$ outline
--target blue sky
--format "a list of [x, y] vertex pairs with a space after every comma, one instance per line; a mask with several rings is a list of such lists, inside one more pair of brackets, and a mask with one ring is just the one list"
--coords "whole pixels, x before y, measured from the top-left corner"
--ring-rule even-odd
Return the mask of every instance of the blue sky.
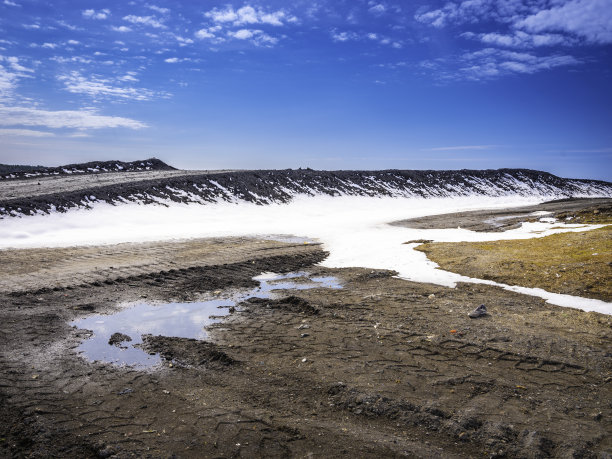
[[160, 158], [180, 168], [215, 168], [438, 169], [521, 167], [546, 170], [561, 176], [612, 179], [612, 0], [455, 0], [447, 1], [319, 0], [227, 2], [0, 0], [0, 163], [56, 165], [90, 160]]

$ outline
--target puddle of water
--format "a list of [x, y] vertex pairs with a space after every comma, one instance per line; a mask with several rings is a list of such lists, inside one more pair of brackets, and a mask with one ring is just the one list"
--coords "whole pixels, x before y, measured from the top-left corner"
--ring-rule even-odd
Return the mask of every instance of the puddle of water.
[[[92, 330], [93, 334], [82, 342], [77, 351], [89, 360], [143, 368], [158, 365], [161, 361], [159, 354], [151, 355], [136, 346], [142, 343], [142, 335], [147, 334], [200, 339], [207, 339], [206, 327], [223, 319], [229, 312], [229, 308], [251, 297], [264, 298], [272, 298], [274, 290], [291, 289], [301, 290], [316, 288], [326, 288], [337, 289], [342, 288], [337, 278], [331, 276], [310, 278], [308, 272], [295, 272], [286, 274], [264, 273], [252, 279], [260, 282], [260, 286], [245, 292], [237, 292], [232, 295], [201, 302], [181, 303], [171, 303], [159, 305], [139, 304], [129, 307], [111, 315], [94, 315], [71, 322], [70, 325], [82, 329]], [[124, 341], [118, 346], [109, 344], [109, 340], [114, 333], [121, 333], [130, 337], [132, 341]]]

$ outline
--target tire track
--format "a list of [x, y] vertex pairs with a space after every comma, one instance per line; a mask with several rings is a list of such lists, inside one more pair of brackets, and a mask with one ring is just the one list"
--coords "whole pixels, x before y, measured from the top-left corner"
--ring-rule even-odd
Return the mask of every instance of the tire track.
[[9, 250], [0, 252], [0, 264], [11, 267], [0, 274], [0, 289], [9, 292], [33, 291], [46, 288], [55, 289], [63, 289], [91, 283], [113, 283], [134, 277], [223, 264], [230, 260], [237, 262], [251, 261], [288, 254], [310, 254], [321, 249], [319, 244], [295, 244], [239, 238], [230, 240], [221, 246], [219, 239], [202, 239], [183, 241], [123, 244], [112, 246], [72, 248]]

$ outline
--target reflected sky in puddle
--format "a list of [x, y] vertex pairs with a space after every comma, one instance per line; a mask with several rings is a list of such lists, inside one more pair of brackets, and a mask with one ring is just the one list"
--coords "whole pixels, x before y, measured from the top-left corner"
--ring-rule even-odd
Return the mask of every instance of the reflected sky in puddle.
[[[82, 342], [77, 351], [90, 361], [97, 361], [143, 368], [153, 366], [161, 362], [159, 354], [150, 355], [137, 346], [142, 343], [142, 335], [147, 334], [200, 339], [207, 339], [206, 327], [220, 320], [229, 313], [229, 308], [251, 297], [270, 298], [273, 294], [273, 290], [292, 289], [301, 290], [315, 288], [325, 288], [338, 289], [342, 287], [335, 277], [310, 277], [306, 271], [286, 274], [264, 273], [253, 279], [260, 282], [260, 286], [251, 290], [222, 295], [209, 301], [182, 303], [171, 303], [158, 305], [144, 304], [137, 304], [110, 315], [94, 315], [71, 322], [70, 325], [82, 329], [90, 330], [94, 333]], [[121, 333], [130, 337], [132, 341], [123, 341], [119, 346], [109, 344], [109, 340], [114, 333]]]

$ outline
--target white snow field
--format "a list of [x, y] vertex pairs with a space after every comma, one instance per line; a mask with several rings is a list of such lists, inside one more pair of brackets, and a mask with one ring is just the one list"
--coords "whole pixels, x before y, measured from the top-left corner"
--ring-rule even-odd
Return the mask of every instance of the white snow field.
[[388, 225], [393, 221], [444, 213], [472, 210], [513, 207], [535, 204], [548, 200], [541, 196], [530, 198], [518, 196], [490, 197], [417, 198], [344, 196], [298, 196], [289, 203], [262, 205], [243, 202], [209, 204], [205, 205], [168, 203], [168, 207], [153, 205], [127, 204], [114, 206], [102, 203], [93, 204], [93, 210], [72, 210], [68, 212], [0, 220], [0, 248], [54, 247], [226, 236], [280, 237], [289, 235], [319, 240], [331, 254], [321, 265], [329, 267], [359, 267], [396, 270], [403, 279], [454, 287], [458, 281], [484, 283], [543, 298], [552, 304], [612, 314], [612, 304], [603, 301], [551, 293], [544, 290], [511, 286], [466, 277], [439, 269], [424, 253], [413, 250], [414, 244], [404, 244], [408, 240], [421, 239], [448, 242], [535, 238], [563, 232], [598, 228], [602, 225], [574, 225], [548, 221], [524, 224], [519, 228], [500, 233], [483, 233], [460, 229], [413, 229]]

